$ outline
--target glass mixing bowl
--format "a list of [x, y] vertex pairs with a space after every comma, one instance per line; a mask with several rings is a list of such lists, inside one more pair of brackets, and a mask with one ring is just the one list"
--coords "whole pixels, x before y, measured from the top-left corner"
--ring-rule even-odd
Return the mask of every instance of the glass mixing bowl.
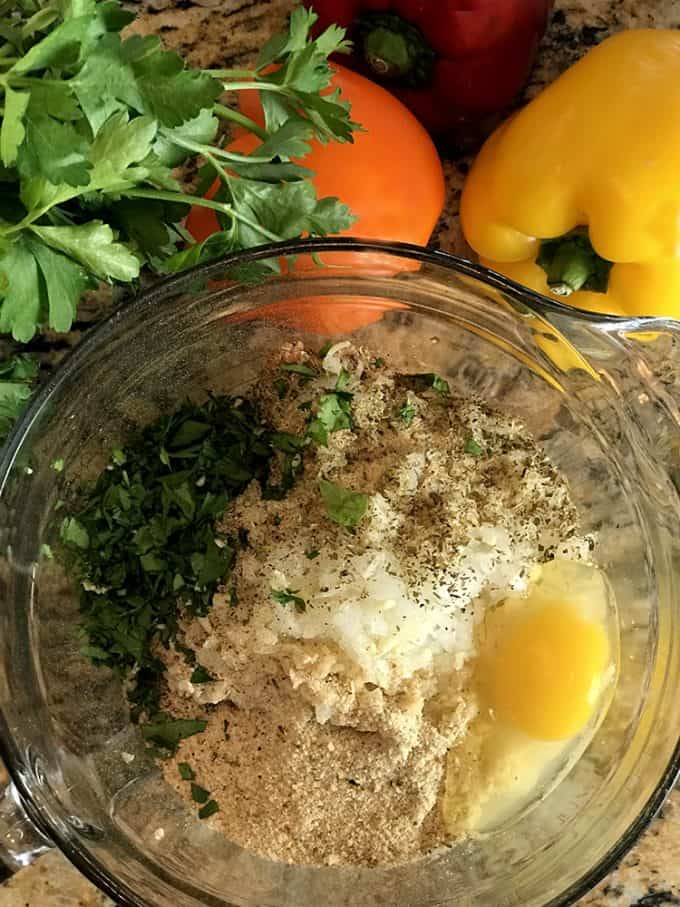
[[[91, 332], [39, 393], [3, 450], [0, 466], [0, 733], [3, 756], [14, 781], [0, 802], [0, 833], [7, 866], [17, 867], [54, 842], [87, 877], [123, 905], [173, 907], [240, 905], [247, 907], [490, 905], [534, 907], [570, 903], [610, 870], [652, 816], [675, 780], [680, 762], [680, 599], [678, 594], [680, 418], [673, 396], [677, 325], [670, 322], [593, 317], [543, 299], [473, 264], [413, 247], [326, 240], [265, 248], [218, 262], [156, 285]], [[77, 593], [55, 560], [45, 558], [43, 544], [55, 545], [55, 506], [69, 484], [97, 475], [110, 449], [136, 428], [189, 397], [244, 389], [258, 380], [269, 351], [294, 337], [316, 346], [348, 336], [384, 354], [397, 368], [442, 373], [459, 393], [475, 395], [522, 418], [568, 478], [586, 530], [598, 533], [599, 555], [617, 599], [620, 623], [620, 674], [610, 709], [587, 751], [564, 781], [524, 816], [491, 834], [453, 846], [431, 859], [389, 869], [315, 868], [277, 864], [247, 853], [202, 822], [165, 786], [128, 716], [120, 682], [105, 670], [95, 668], [79, 653]], [[302, 256], [293, 270], [251, 285], [229, 281], [236, 263], [242, 277], [273, 255]], [[309, 253], [320, 253], [326, 267], [316, 267]], [[60, 473], [51, 466], [59, 458], [66, 464]]]

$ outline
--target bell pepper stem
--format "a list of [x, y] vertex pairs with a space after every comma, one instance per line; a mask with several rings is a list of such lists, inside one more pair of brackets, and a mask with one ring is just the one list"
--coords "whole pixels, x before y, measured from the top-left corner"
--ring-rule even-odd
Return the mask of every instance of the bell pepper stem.
[[372, 70], [381, 76], [392, 77], [400, 76], [411, 71], [411, 60], [407, 43], [403, 35], [385, 28], [378, 27], [368, 33], [364, 42], [364, 53], [367, 61]]
[[376, 77], [392, 82], [396, 82], [412, 88], [419, 88], [428, 85], [431, 79], [436, 55], [418, 28], [396, 14], [375, 12], [370, 11], [357, 18], [354, 27], [355, 45], [363, 56], [367, 66]]
[[546, 273], [548, 285], [552, 293], [561, 296], [568, 296], [572, 293], [581, 290], [602, 293], [607, 292], [610, 273], [613, 263], [599, 255], [592, 246], [587, 229], [579, 227], [560, 237], [543, 241], [536, 262]]

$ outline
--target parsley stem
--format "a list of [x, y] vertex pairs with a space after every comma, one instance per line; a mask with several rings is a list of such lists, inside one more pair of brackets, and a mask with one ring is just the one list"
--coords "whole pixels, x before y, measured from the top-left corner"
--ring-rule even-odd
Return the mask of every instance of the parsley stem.
[[245, 216], [231, 205], [217, 202], [198, 196], [188, 196], [181, 193], [166, 192], [158, 190], [124, 189], [123, 193], [126, 197], [135, 198], [143, 198], [182, 203], [209, 208], [247, 225], [271, 241], [282, 241], [283, 237], [268, 230], [261, 224]]
[[70, 191], [59, 194], [53, 198], [50, 202], [35, 210], [30, 212], [19, 222], [4, 227], [0, 227], [0, 233], [5, 237], [18, 232], [26, 228], [30, 228], [33, 223], [38, 220], [46, 214], [53, 208], [75, 198], [81, 193], [81, 189], [69, 189]]
[[208, 156], [219, 157], [225, 160], [240, 163], [268, 163], [272, 160], [271, 156], [244, 155], [228, 151], [216, 146], [209, 146], [194, 142], [169, 133], [168, 138], [172, 143], [202, 156], [208, 160]]
[[61, 88], [65, 84], [61, 80], [27, 76], [21, 76], [13, 75], [11, 72], [4, 75], [3, 79], [10, 79], [12, 84], [25, 87], [30, 87], [35, 84], [57, 86]]
[[249, 78], [254, 79], [256, 75], [256, 70], [250, 69], [209, 69], [203, 71], [216, 79], [223, 79], [238, 78], [236, 79]]
[[248, 90], [272, 91], [278, 93], [287, 93], [287, 89], [283, 86], [264, 81], [253, 81], [248, 82], [224, 83], [224, 88], [229, 91]]
[[23, 38], [30, 37], [38, 31], [43, 30], [53, 23], [59, 16], [58, 11], [54, 8], [46, 7], [37, 12], [25, 23], [21, 29], [21, 34]]
[[238, 111], [221, 104], [216, 104], [213, 109], [216, 115], [222, 118], [242, 126], [259, 137], [263, 142], [269, 138], [268, 133], [258, 124], [255, 121]]

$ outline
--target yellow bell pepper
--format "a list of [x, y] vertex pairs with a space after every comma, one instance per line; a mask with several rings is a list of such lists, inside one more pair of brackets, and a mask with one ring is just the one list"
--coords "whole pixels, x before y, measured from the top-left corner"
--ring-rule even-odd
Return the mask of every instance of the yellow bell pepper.
[[598, 45], [494, 133], [477, 156], [464, 188], [461, 206], [462, 227], [468, 241], [483, 263], [538, 292], [583, 309], [619, 315], [680, 317], [680, 31], [643, 29], [621, 32]]

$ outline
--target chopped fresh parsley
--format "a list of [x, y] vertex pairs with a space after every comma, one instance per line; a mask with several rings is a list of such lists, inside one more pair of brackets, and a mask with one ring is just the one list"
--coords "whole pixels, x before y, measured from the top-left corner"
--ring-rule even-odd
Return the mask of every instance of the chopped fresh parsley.
[[304, 599], [297, 594], [299, 590], [292, 590], [287, 588], [283, 590], [271, 590], [271, 598], [280, 604], [293, 604], [297, 612], [301, 613], [306, 611], [306, 603]]
[[193, 781], [195, 778], [195, 774], [193, 770], [189, 764], [185, 762], [178, 763], [178, 769], [181, 779], [185, 781]]
[[400, 379], [402, 383], [412, 387], [415, 390], [420, 392], [431, 389], [442, 396], [450, 396], [451, 393], [449, 383], [442, 377], [434, 373], [422, 373], [424, 374], [406, 375], [402, 375]]
[[473, 437], [467, 440], [464, 450], [466, 454], [476, 457], [481, 457], [484, 453], [484, 449]]
[[335, 392], [322, 395], [319, 400], [316, 415], [308, 427], [308, 436], [316, 443], [322, 446], [327, 446], [329, 434], [336, 431], [352, 428], [351, 403], [352, 395], [342, 392]]
[[63, 458], [59, 458], [52, 461], [51, 467], [54, 471], [59, 473], [63, 471], [64, 467], [64, 462]]
[[151, 718], [158, 709], [158, 683], [164, 671], [163, 663], [153, 653], [154, 644], [169, 645], [175, 638], [180, 608], [190, 615], [206, 614], [218, 585], [229, 573], [240, 539], [218, 537], [215, 524], [231, 501], [254, 479], [260, 482], [266, 495], [279, 496], [286, 490], [267, 484], [273, 460], [283, 460], [284, 483], [293, 484], [295, 455], [284, 452], [289, 441], [263, 424], [253, 404], [241, 398], [217, 397], [200, 404], [186, 403], [174, 413], [152, 423], [122, 449], [117, 448], [110, 464], [93, 486], [82, 489], [60, 529], [67, 563], [86, 584], [81, 593], [82, 624], [90, 646], [108, 655], [97, 660], [134, 680], [129, 695], [135, 720], [144, 712]]
[[385, 365], [385, 359], [382, 357], [377, 357], [372, 361], [371, 365], [376, 368], [380, 368]]
[[321, 552], [317, 549], [310, 549], [306, 551], [305, 550], [305, 555], [308, 559], [313, 560], [317, 558]]
[[197, 719], [175, 719], [159, 714], [153, 721], [146, 724], [142, 727], [142, 732], [145, 739], [159, 747], [174, 753], [177, 749], [178, 745], [181, 740], [203, 732], [208, 724], [205, 720]]
[[61, 524], [60, 535], [62, 542], [67, 545], [85, 550], [89, 548], [90, 542], [90, 538], [87, 530], [79, 520], [74, 517], [65, 517]]
[[351, 378], [351, 376], [349, 372], [343, 368], [340, 372], [337, 379], [335, 387], [335, 392], [346, 392], [348, 386]]
[[269, 442], [271, 446], [285, 454], [296, 454], [304, 448], [308, 442], [304, 436], [299, 436], [291, 433], [278, 431], [280, 432], [273, 432], [269, 437]]
[[399, 409], [398, 414], [399, 418], [403, 421], [406, 426], [410, 426], [415, 416], [416, 410], [412, 403], [406, 403]]
[[217, 802], [213, 799], [204, 805], [198, 812], [198, 816], [200, 820], [206, 819], [210, 817], [219, 811], [219, 806]]
[[197, 665], [194, 669], [190, 677], [190, 682], [193, 684], [201, 684], [213, 682], [215, 679], [211, 673], [201, 665]]
[[368, 495], [345, 488], [324, 479], [319, 479], [319, 486], [320, 492], [330, 519], [351, 531], [355, 529], [365, 514], [368, 506]]
[[318, 377], [319, 373], [318, 370], [308, 365], [301, 363], [284, 363], [280, 365], [281, 370], [299, 375], [308, 378], [313, 378]]
[[438, 393], [444, 396], [450, 395], [450, 388], [449, 384], [446, 380], [441, 377], [437, 375], [432, 375], [432, 381], [431, 385], [434, 390]]
[[196, 783], [191, 783], [191, 796], [194, 801], [200, 804], [204, 804], [210, 799], [210, 792]]

